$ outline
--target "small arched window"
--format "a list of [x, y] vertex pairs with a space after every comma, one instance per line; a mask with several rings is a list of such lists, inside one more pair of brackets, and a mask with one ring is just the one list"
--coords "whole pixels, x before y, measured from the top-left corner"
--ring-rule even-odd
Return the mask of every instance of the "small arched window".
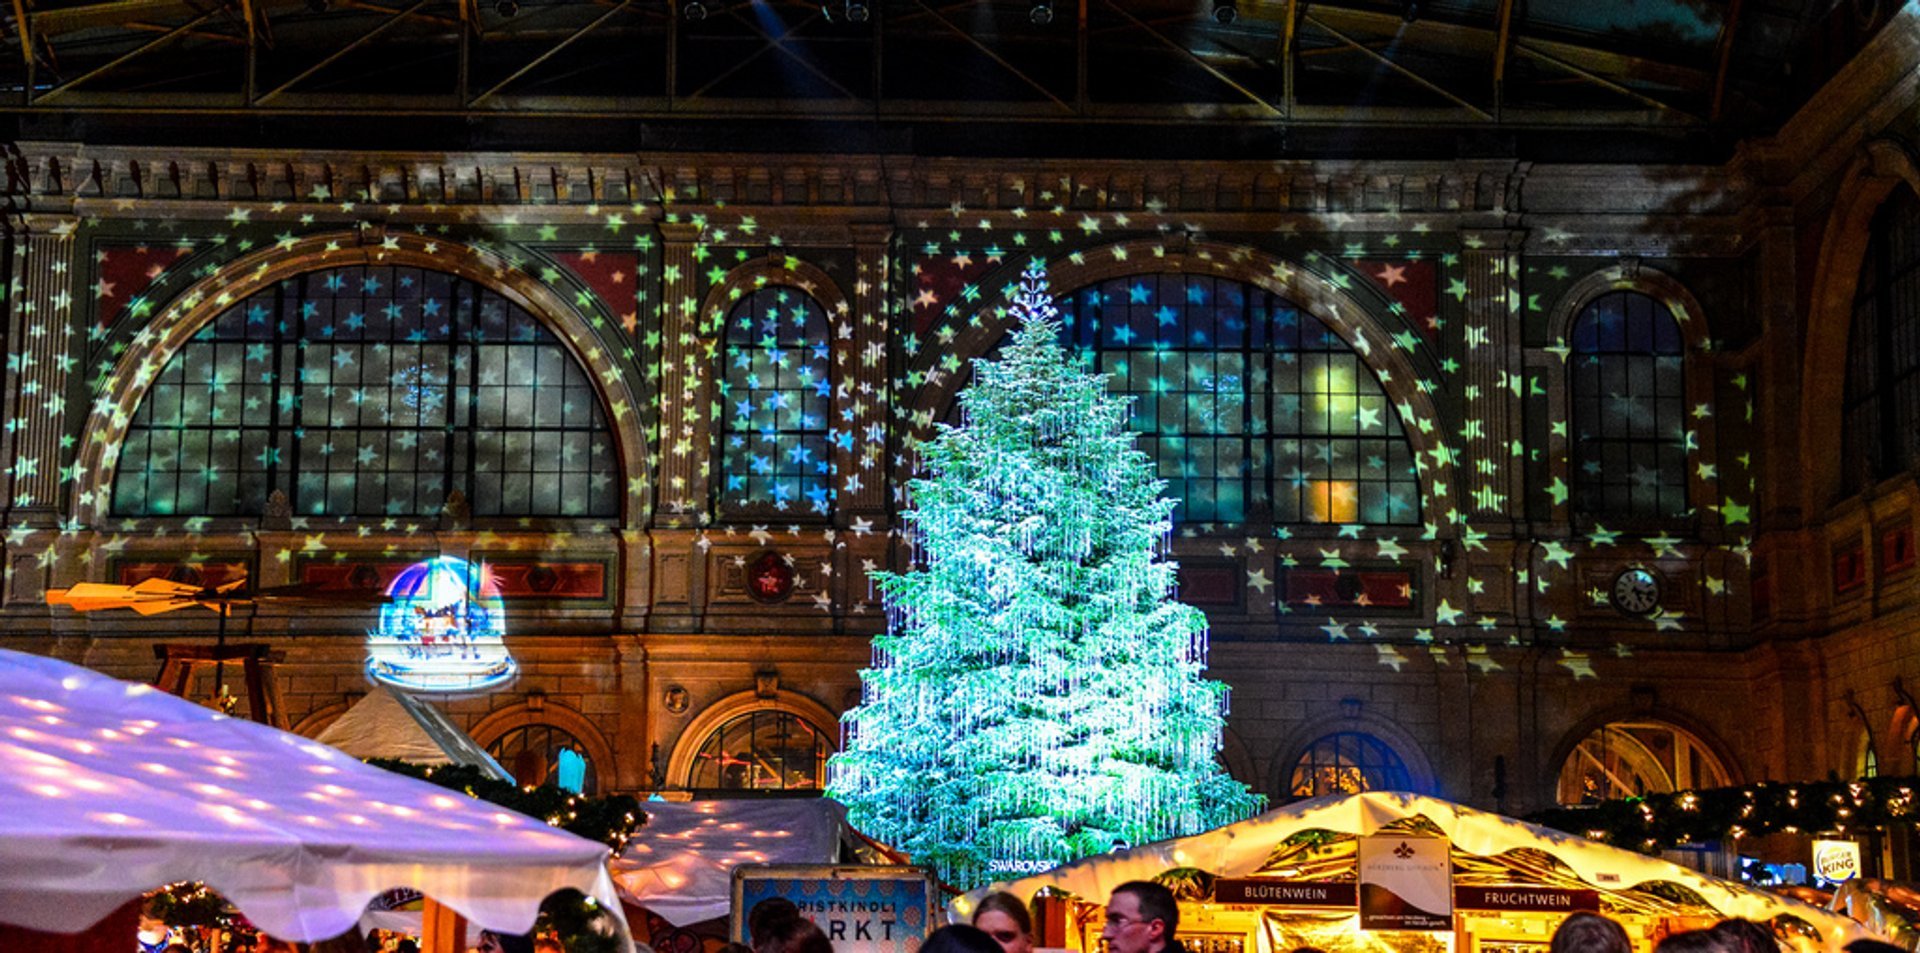
[[826, 516], [832, 508], [830, 416], [831, 397], [829, 321], [824, 307], [800, 288], [769, 285], [740, 297], [727, 314], [716, 403], [720, 462], [719, 501], [722, 512]]
[[1343, 793], [1357, 793], [1376, 790], [1403, 791], [1412, 789], [1411, 776], [1402, 758], [1392, 747], [1372, 734], [1360, 732], [1337, 732], [1318, 739], [1303, 752], [1293, 768], [1288, 790], [1292, 797], [1301, 798]]
[[598, 791], [596, 768], [584, 745], [570, 732], [552, 725], [532, 724], [512, 729], [487, 746], [487, 751], [522, 785], [538, 785], [551, 783], [575, 793], [592, 795]]
[[1608, 724], [1585, 737], [1569, 755], [1560, 772], [1557, 798], [1562, 805], [1590, 804], [1613, 799], [1705, 788], [1724, 787], [1730, 783], [1728, 772], [1715, 755], [1694, 735], [1665, 721], [1649, 720]]
[[697, 751], [687, 787], [696, 790], [818, 790], [824, 787], [826, 763], [836, 747], [828, 735], [797, 714], [778, 710], [760, 710], [743, 713], [724, 722], [705, 739]]
[[1920, 197], [1902, 184], [1881, 206], [1871, 222], [1868, 247], [1857, 284], [1849, 330], [1843, 418], [1843, 485], [1848, 494], [1859, 492], [1869, 484], [1920, 465]]
[[1587, 304], [1574, 321], [1570, 351], [1573, 494], [1573, 509], [1581, 515], [1632, 521], [1653, 521], [1684, 516], [1688, 508], [1687, 424], [1683, 336], [1668, 306], [1649, 296], [1632, 290], [1603, 294]]

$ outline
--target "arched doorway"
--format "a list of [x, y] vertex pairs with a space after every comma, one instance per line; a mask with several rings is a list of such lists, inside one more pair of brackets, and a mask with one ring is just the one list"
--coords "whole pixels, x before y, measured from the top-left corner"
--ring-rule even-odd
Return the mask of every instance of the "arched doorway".
[[1608, 723], [1588, 735], [1575, 746], [1561, 766], [1557, 788], [1557, 801], [1564, 805], [1588, 804], [1606, 800], [1693, 789], [1720, 787], [1731, 784], [1730, 775], [1719, 759], [1698, 737], [1678, 726], [1653, 718]]

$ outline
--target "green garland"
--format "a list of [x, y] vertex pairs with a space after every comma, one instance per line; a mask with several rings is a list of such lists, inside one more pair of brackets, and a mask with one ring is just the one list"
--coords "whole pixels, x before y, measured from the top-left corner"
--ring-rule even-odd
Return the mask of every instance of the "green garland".
[[1674, 847], [1782, 833], [1860, 833], [1899, 824], [1920, 825], [1920, 777], [1881, 777], [1855, 781], [1771, 782], [1607, 801], [1596, 805], [1558, 808], [1533, 815], [1528, 820], [1607, 844], [1648, 853]]
[[637, 799], [626, 795], [585, 797], [551, 784], [524, 787], [492, 777], [477, 768], [465, 766], [429, 766], [388, 759], [372, 759], [366, 762], [378, 768], [421, 779], [547, 822], [584, 838], [607, 844], [618, 857], [645, 818]]

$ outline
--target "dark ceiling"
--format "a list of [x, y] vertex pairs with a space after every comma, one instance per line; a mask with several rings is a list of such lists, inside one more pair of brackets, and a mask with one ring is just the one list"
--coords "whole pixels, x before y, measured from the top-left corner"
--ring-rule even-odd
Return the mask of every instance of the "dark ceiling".
[[10, 0], [0, 110], [14, 137], [118, 142], [428, 149], [687, 149], [1150, 157], [1508, 157], [1605, 161], [1717, 159], [1741, 137], [1772, 130], [1881, 26], [1896, 0], [1242, 0], [1228, 19], [1213, 0], [1058, 0], [1042, 24], [1027, 1], [707, 2], [703, 20], [688, 17], [691, 0]]

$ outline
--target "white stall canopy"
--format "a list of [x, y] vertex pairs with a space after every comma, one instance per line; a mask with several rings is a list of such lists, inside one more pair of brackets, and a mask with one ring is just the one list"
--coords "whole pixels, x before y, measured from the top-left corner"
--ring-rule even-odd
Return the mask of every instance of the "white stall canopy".
[[203, 881], [266, 932], [288, 940], [317, 941], [353, 928], [372, 898], [394, 888], [412, 888], [488, 929], [519, 934], [531, 929], [543, 899], [557, 890], [575, 888], [620, 914], [604, 846], [457, 792], [370, 767], [333, 748], [53, 659], [0, 649], [0, 922], [51, 932], [79, 932], [147, 891], [177, 881]]
[[727, 799], [689, 802], [647, 802], [648, 820], [612, 867], [621, 892], [629, 900], [680, 926], [729, 915], [732, 872], [740, 864], [832, 864], [842, 860], [842, 842], [848, 838], [843, 805], [826, 798], [798, 799]]

